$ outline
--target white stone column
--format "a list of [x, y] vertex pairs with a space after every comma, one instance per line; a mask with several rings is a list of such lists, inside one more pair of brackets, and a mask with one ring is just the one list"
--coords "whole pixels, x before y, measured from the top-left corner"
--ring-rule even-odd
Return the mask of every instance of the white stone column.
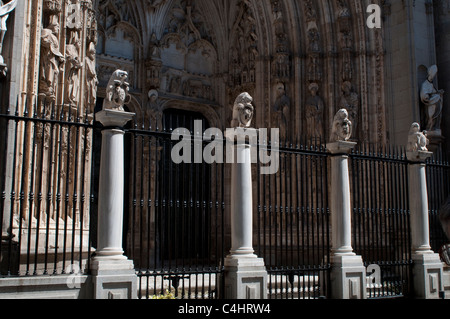
[[[229, 254], [225, 260], [225, 299], [267, 299], [267, 274], [263, 258], [259, 258], [254, 254], [253, 243], [253, 208], [251, 162], [251, 146], [242, 139], [237, 138], [237, 141], [234, 147], [234, 161], [232, 165], [231, 198], [231, 242], [232, 246]], [[231, 137], [227, 137], [227, 143], [235, 143], [235, 136]], [[246, 129], [241, 132], [245, 134], [252, 131], [257, 134], [254, 129]]]
[[235, 148], [237, 158], [241, 158], [245, 161], [242, 163], [234, 163], [232, 167], [232, 174], [231, 183], [232, 187], [231, 192], [231, 237], [232, 243], [231, 254], [244, 256], [248, 255], [252, 256], [254, 252], [252, 242], [253, 230], [252, 226], [253, 224], [252, 189], [251, 162], [251, 149], [250, 145], [244, 144], [238, 144]]
[[408, 166], [409, 186], [409, 197], [410, 217], [411, 233], [413, 268], [415, 297], [426, 299], [439, 299], [439, 293], [443, 290], [443, 264], [440, 259], [439, 254], [433, 252], [430, 245], [429, 226], [429, 218], [428, 199], [426, 175], [426, 159], [432, 156], [432, 152], [420, 151], [415, 152], [408, 152], [407, 157], [410, 162]]
[[137, 299], [137, 279], [132, 261], [128, 260], [124, 253], [122, 244], [123, 228], [124, 184], [124, 132], [123, 128], [136, 114], [112, 110], [104, 110], [96, 114], [96, 119], [105, 127], [102, 131], [102, 141], [100, 171], [98, 215], [98, 240], [96, 254], [91, 263], [91, 267], [94, 280], [94, 299]]
[[361, 256], [357, 256], [353, 251], [351, 240], [351, 206], [350, 187], [348, 163], [348, 155], [357, 144], [353, 142], [339, 141], [327, 144], [327, 148], [331, 154], [331, 201], [330, 205], [331, 213], [332, 252], [331, 261], [332, 266], [331, 275], [331, 294], [333, 299], [366, 299], [366, 270]]

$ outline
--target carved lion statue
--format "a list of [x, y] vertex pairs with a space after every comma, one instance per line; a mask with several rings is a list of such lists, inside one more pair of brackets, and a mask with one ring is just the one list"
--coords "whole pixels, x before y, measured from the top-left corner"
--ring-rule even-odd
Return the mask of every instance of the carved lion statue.
[[254, 108], [252, 104], [253, 100], [249, 93], [245, 92], [238, 96], [234, 104], [233, 111], [233, 118], [231, 124], [232, 127], [238, 127], [249, 128], [253, 119], [254, 112]]
[[407, 151], [410, 152], [424, 151], [428, 151], [427, 146], [429, 145], [429, 141], [426, 135], [426, 132], [421, 132], [420, 129], [420, 125], [417, 123], [413, 123], [410, 129], [408, 138], [408, 142]]
[[128, 77], [128, 72], [120, 70], [116, 70], [112, 75], [110, 79], [106, 88], [106, 97], [104, 101], [103, 108], [104, 109], [124, 111], [123, 106], [130, 102], [130, 97], [128, 96], [129, 88], [129, 83], [126, 81]]
[[343, 141], [347, 141], [351, 138], [352, 132], [352, 123], [349, 119], [349, 115], [347, 110], [345, 109], [340, 109], [337, 113], [334, 118], [332, 129], [331, 138], [331, 142]]

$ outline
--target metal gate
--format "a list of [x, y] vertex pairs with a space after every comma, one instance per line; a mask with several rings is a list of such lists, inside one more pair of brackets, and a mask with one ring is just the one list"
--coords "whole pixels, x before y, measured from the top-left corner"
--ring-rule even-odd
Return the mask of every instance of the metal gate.
[[[207, 298], [218, 298], [220, 294], [224, 255], [224, 164], [175, 164], [171, 158], [171, 151], [177, 141], [171, 141], [171, 134], [174, 129], [181, 127], [193, 132], [194, 120], [201, 120], [204, 128], [208, 128], [208, 122], [201, 114], [177, 110], [166, 110], [162, 120], [162, 128], [141, 127], [137, 125], [126, 131], [129, 160], [126, 170], [127, 181], [126, 196], [128, 201], [125, 205], [126, 216], [124, 227], [126, 255], [134, 261], [139, 281], [138, 298], [151, 298], [162, 295], [171, 295], [176, 298], [196, 299]], [[193, 150], [198, 141], [192, 141], [191, 146]]]

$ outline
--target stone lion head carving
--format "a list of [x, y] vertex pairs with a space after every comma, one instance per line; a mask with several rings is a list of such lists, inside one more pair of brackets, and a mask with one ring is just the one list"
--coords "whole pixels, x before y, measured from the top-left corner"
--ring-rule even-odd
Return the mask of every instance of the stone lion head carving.
[[232, 127], [238, 127], [249, 128], [253, 119], [254, 113], [254, 108], [252, 104], [253, 100], [249, 93], [245, 92], [240, 94], [235, 101], [233, 109], [233, 118], [231, 124]]
[[129, 88], [129, 83], [125, 81], [128, 79], [128, 72], [121, 70], [116, 70], [112, 75], [110, 79], [106, 88], [106, 97], [104, 101], [103, 109], [106, 109], [124, 111], [124, 105], [130, 102], [128, 94]]
[[429, 145], [429, 141], [426, 135], [426, 132], [421, 132], [419, 123], [413, 123], [410, 129], [408, 139], [407, 151], [410, 152], [424, 151], [428, 151], [427, 145], [428, 146]]
[[347, 141], [351, 138], [352, 132], [352, 123], [349, 119], [348, 111], [346, 109], [342, 109], [337, 112], [337, 113], [334, 118], [332, 129], [331, 140], [331, 142], [343, 141]]

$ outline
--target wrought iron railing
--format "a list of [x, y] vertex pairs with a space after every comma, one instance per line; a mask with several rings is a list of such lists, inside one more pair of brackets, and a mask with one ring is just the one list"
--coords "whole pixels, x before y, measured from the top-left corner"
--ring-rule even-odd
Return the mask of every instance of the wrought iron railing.
[[450, 195], [450, 163], [444, 154], [439, 150], [431, 159], [427, 161], [427, 168], [426, 172], [427, 180], [428, 198], [430, 217], [430, 244], [433, 251], [438, 252], [443, 245], [449, 243], [450, 239], [445, 235], [439, 216], [441, 212], [441, 209]]
[[1, 267], [0, 271], [2, 276], [21, 276], [88, 272], [90, 257], [92, 253], [91, 234], [92, 206], [96, 200], [94, 194], [94, 184], [91, 179], [93, 169], [92, 152], [93, 116], [89, 114], [81, 114], [75, 109], [51, 103], [38, 102], [29, 102], [23, 109], [9, 110], [0, 115], [0, 119], [4, 131], [2, 169], [1, 179], [2, 195], [0, 203], [0, 223], [2, 231], [1, 258]]
[[269, 275], [268, 282], [268, 294], [270, 298], [277, 299], [291, 298], [310, 299], [327, 298], [329, 293], [330, 251], [330, 231], [328, 197], [328, 171], [326, 150], [320, 141], [311, 141], [293, 144], [283, 143], [279, 149], [280, 165], [278, 173], [273, 175], [259, 175], [260, 165], [256, 177], [257, 190], [256, 194], [257, 212], [255, 235], [257, 236], [256, 245], [258, 255], [264, 258]]
[[[126, 131], [127, 143], [130, 147], [127, 153], [128, 159], [127, 176], [125, 241], [126, 253], [129, 258], [133, 259], [139, 279], [139, 289], [138, 296], [143, 299], [170, 293], [177, 298], [189, 299], [216, 298], [222, 295], [223, 263], [225, 252], [225, 164], [215, 163], [175, 164], [171, 158], [172, 148], [176, 142], [171, 140], [171, 133], [175, 128], [184, 127], [192, 130], [192, 114], [165, 116], [162, 129], [155, 130], [147, 126], [136, 125]], [[192, 141], [193, 154], [196, 141]], [[204, 142], [200, 141], [201, 150]]]
[[362, 145], [351, 154], [351, 186], [353, 213], [352, 219], [353, 227], [353, 246], [356, 253], [361, 255], [366, 266], [375, 265], [379, 266], [380, 272], [378, 280], [373, 277], [367, 282], [368, 298], [375, 298], [409, 296], [411, 292], [412, 270], [408, 183], [408, 164], [404, 150], [397, 148], [379, 148], [369, 145]]
[[[5, 150], [0, 160], [1, 177], [0, 220], [2, 235], [0, 276], [53, 275], [76, 272], [89, 273], [90, 258], [95, 251], [96, 233], [96, 195], [100, 132], [94, 125], [93, 115], [51, 103], [28, 103], [23, 109], [9, 110], [0, 115], [0, 146]], [[177, 298], [220, 298], [223, 294], [224, 258], [230, 247], [227, 216], [231, 166], [221, 163], [175, 164], [171, 158], [173, 144], [171, 133], [175, 127], [187, 127], [190, 131], [191, 115], [170, 115], [152, 127], [138, 123], [126, 129], [126, 193], [124, 235], [125, 254], [134, 261], [139, 281], [139, 298], [146, 298], [170, 292]], [[264, 259], [268, 272], [268, 294], [270, 298], [326, 298], [330, 296], [330, 213], [328, 205], [329, 189], [329, 156], [322, 141], [312, 140], [294, 144], [282, 143], [279, 151], [280, 167], [275, 175], [261, 175], [261, 163], [253, 165], [254, 195], [254, 252]], [[352, 207], [353, 247], [356, 253], [362, 256], [366, 266], [376, 265], [380, 267], [380, 282], [375, 282], [369, 272], [367, 284], [370, 298], [410, 296], [412, 289], [411, 235], [409, 226], [408, 163], [403, 149], [362, 145], [350, 155], [350, 174]], [[438, 218], [440, 208], [450, 192], [450, 165], [439, 152], [427, 164], [427, 178], [430, 214], [430, 232], [432, 249], [436, 252], [447, 242]], [[271, 150], [270, 146], [258, 145], [259, 149]], [[206, 120], [202, 128], [208, 128]]]

